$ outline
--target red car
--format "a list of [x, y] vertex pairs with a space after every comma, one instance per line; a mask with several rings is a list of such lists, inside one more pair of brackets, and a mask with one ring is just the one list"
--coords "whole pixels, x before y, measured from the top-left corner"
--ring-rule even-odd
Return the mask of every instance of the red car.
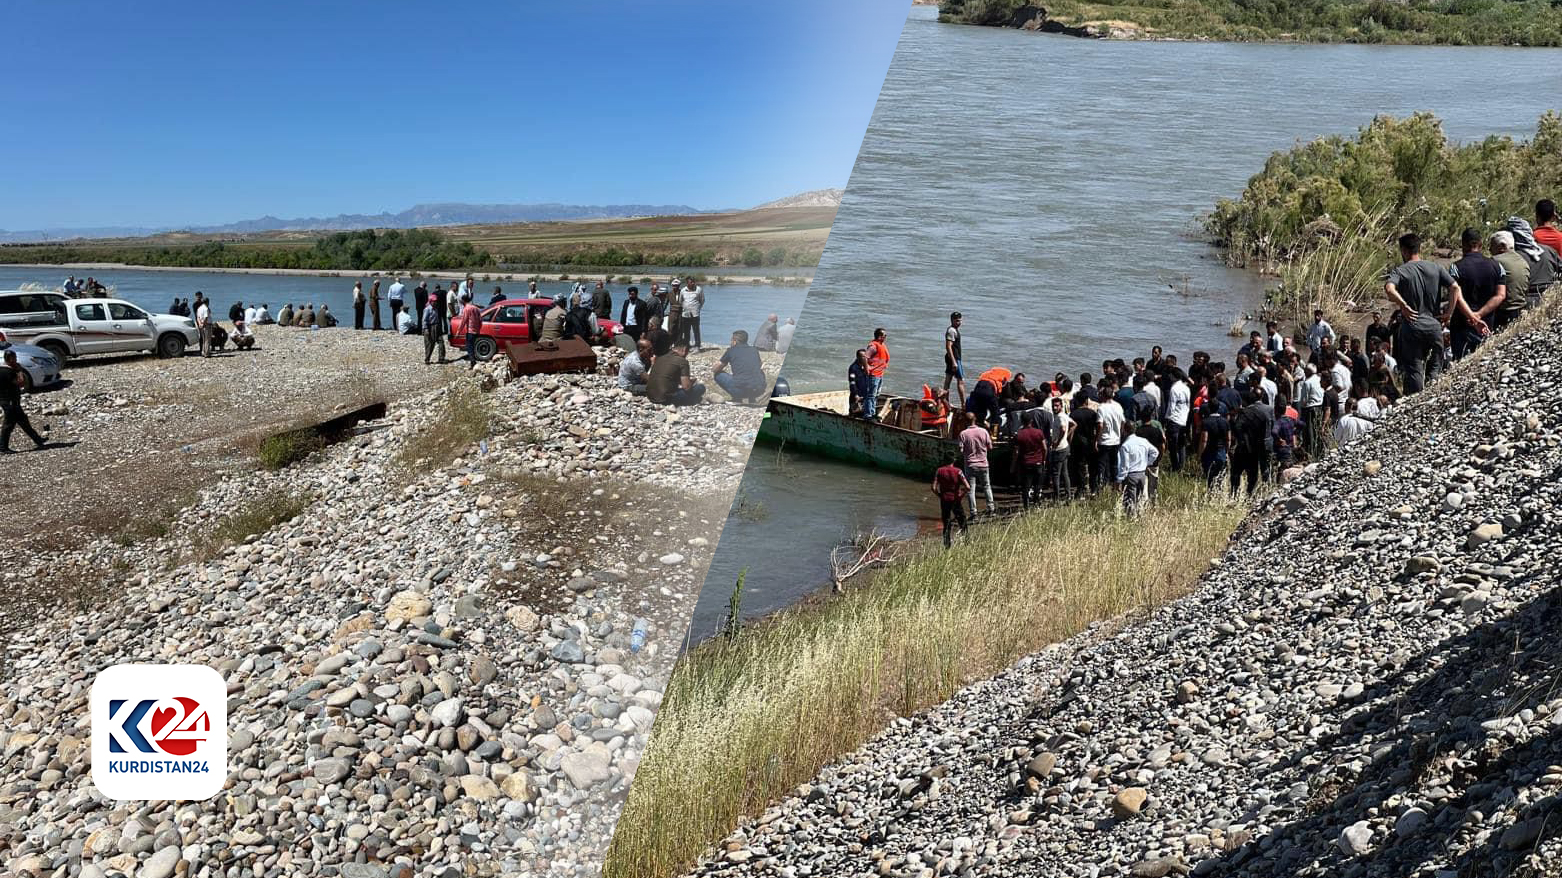
[[[526, 344], [539, 334], [544, 314], [554, 306], [554, 300], [543, 298], [529, 299], [508, 299], [481, 309], [482, 322], [475, 348], [475, 355], [480, 360], [487, 361], [496, 355], [504, 343]], [[599, 319], [599, 343], [609, 344], [621, 330], [617, 321]], [[457, 325], [452, 325], [449, 342], [458, 349], [465, 349], [466, 333]]]

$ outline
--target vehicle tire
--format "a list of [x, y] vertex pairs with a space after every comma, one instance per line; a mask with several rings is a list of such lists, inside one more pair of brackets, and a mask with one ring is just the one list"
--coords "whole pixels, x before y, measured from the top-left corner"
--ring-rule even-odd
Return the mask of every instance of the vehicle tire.
[[170, 359], [182, 357], [187, 345], [186, 339], [181, 334], [171, 332], [165, 334], [158, 339], [156, 352], [159, 357]]
[[487, 337], [479, 337], [475, 344], [474, 351], [477, 359], [486, 362], [490, 360], [497, 354], [498, 350], [497, 342], [493, 338]]
[[57, 341], [43, 342], [40, 346], [50, 352], [62, 366], [66, 363], [69, 357], [69, 350], [65, 345]]

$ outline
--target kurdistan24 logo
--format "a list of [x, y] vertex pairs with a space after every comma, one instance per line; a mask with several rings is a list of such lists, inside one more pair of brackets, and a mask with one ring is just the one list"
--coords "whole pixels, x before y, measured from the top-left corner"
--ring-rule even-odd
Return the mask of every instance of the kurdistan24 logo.
[[175, 756], [191, 756], [210, 733], [210, 715], [196, 700], [187, 697], [178, 696], [164, 700], [143, 699], [136, 701], [112, 698], [109, 703], [110, 719], [110, 753], [138, 752], [145, 754], [165, 754]]
[[214, 669], [200, 665], [125, 664], [107, 668], [96, 677], [90, 699], [92, 738], [92, 780], [105, 797], [120, 800], [196, 800], [208, 798], [220, 791], [227, 778], [226, 683]]

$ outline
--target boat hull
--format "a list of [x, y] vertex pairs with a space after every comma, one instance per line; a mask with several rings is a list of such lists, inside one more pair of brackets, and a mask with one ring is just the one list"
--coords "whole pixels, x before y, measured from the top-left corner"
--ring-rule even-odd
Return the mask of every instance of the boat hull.
[[[757, 436], [758, 440], [788, 450], [820, 456], [859, 466], [868, 467], [920, 479], [930, 479], [933, 473], [957, 447], [954, 442], [931, 434], [848, 416], [845, 412], [848, 396], [843, 392], [811, 394], [771, 398]], [[993, 478], [1008, 472], [997, 467], [998, 459], [1008, 460], [1005, 443], [1002, 450], [995, 448]]]

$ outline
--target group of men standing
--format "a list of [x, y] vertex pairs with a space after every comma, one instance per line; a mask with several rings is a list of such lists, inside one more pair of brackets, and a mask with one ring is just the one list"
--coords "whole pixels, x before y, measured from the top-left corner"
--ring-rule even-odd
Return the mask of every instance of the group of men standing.
[[[1451, 362], [1469, 354], [1488, 336], [1519, 319], [1562, 275], [1562, 238], [1555, 204], [1548, 199], [1537, 203], [1535, 228], [1516, 216], [1488, 236], [1472, 229], [1462, 233], [1462, 256], [1449, 267], [1423, 258], [1421, 237], [1408, 233], [1398, 240], [1401, 261], [1385, 278], [1382, 292], [1395, 309], [1386, 324], [1377, 313], [1360, 337], [1339, 336], [1320, 310], [1306, 329], [1289, 338], [1272, 321], [1237, 352], [1233, 369], [1196, 351], [1186, 372], [1157, 345], [1146, 359], [1104, 361], [1100, 380], [1082, 373], [1077, 385], [1062, 373], [1031, 390], [1023, 374], [997, 368], [983, 373], [967, 396], [960, 344], [961, 314], [953, 313], [945, 337], [945, 381], [942, 391], [924, 385], [923, 426], [955, 440], [956, 450], [935, 473], [932, 489], [941, 501], [946, 547], [955, 526], [964, 531], [981, 495], [992, 513], [991, 466], [995, 440], [1005, 438], [1023, 510], [1049, 496], [1059, 503], [1115, 485], [1130, 516], [1154, 499], [1162, 463], [1179, 473], [1195, 459], [1210, 490], [1228, 476], [1231, 496], [1254, 493], [1261, 481], [1294, 479], [1304, 462], [1320, 458], [1331, 444], [1346, 444], [1369, 432], [1395, 400], [1420, 391]], [[873, 376], [862, 350], [852, 376], [862, 373], [861, 394], [875, 394], [883, 373]], [[960, 394], [961, 410], [952, 416], [947, 391], [952, 382]], [[873, 416], [864, 397], [863, 416]]]

